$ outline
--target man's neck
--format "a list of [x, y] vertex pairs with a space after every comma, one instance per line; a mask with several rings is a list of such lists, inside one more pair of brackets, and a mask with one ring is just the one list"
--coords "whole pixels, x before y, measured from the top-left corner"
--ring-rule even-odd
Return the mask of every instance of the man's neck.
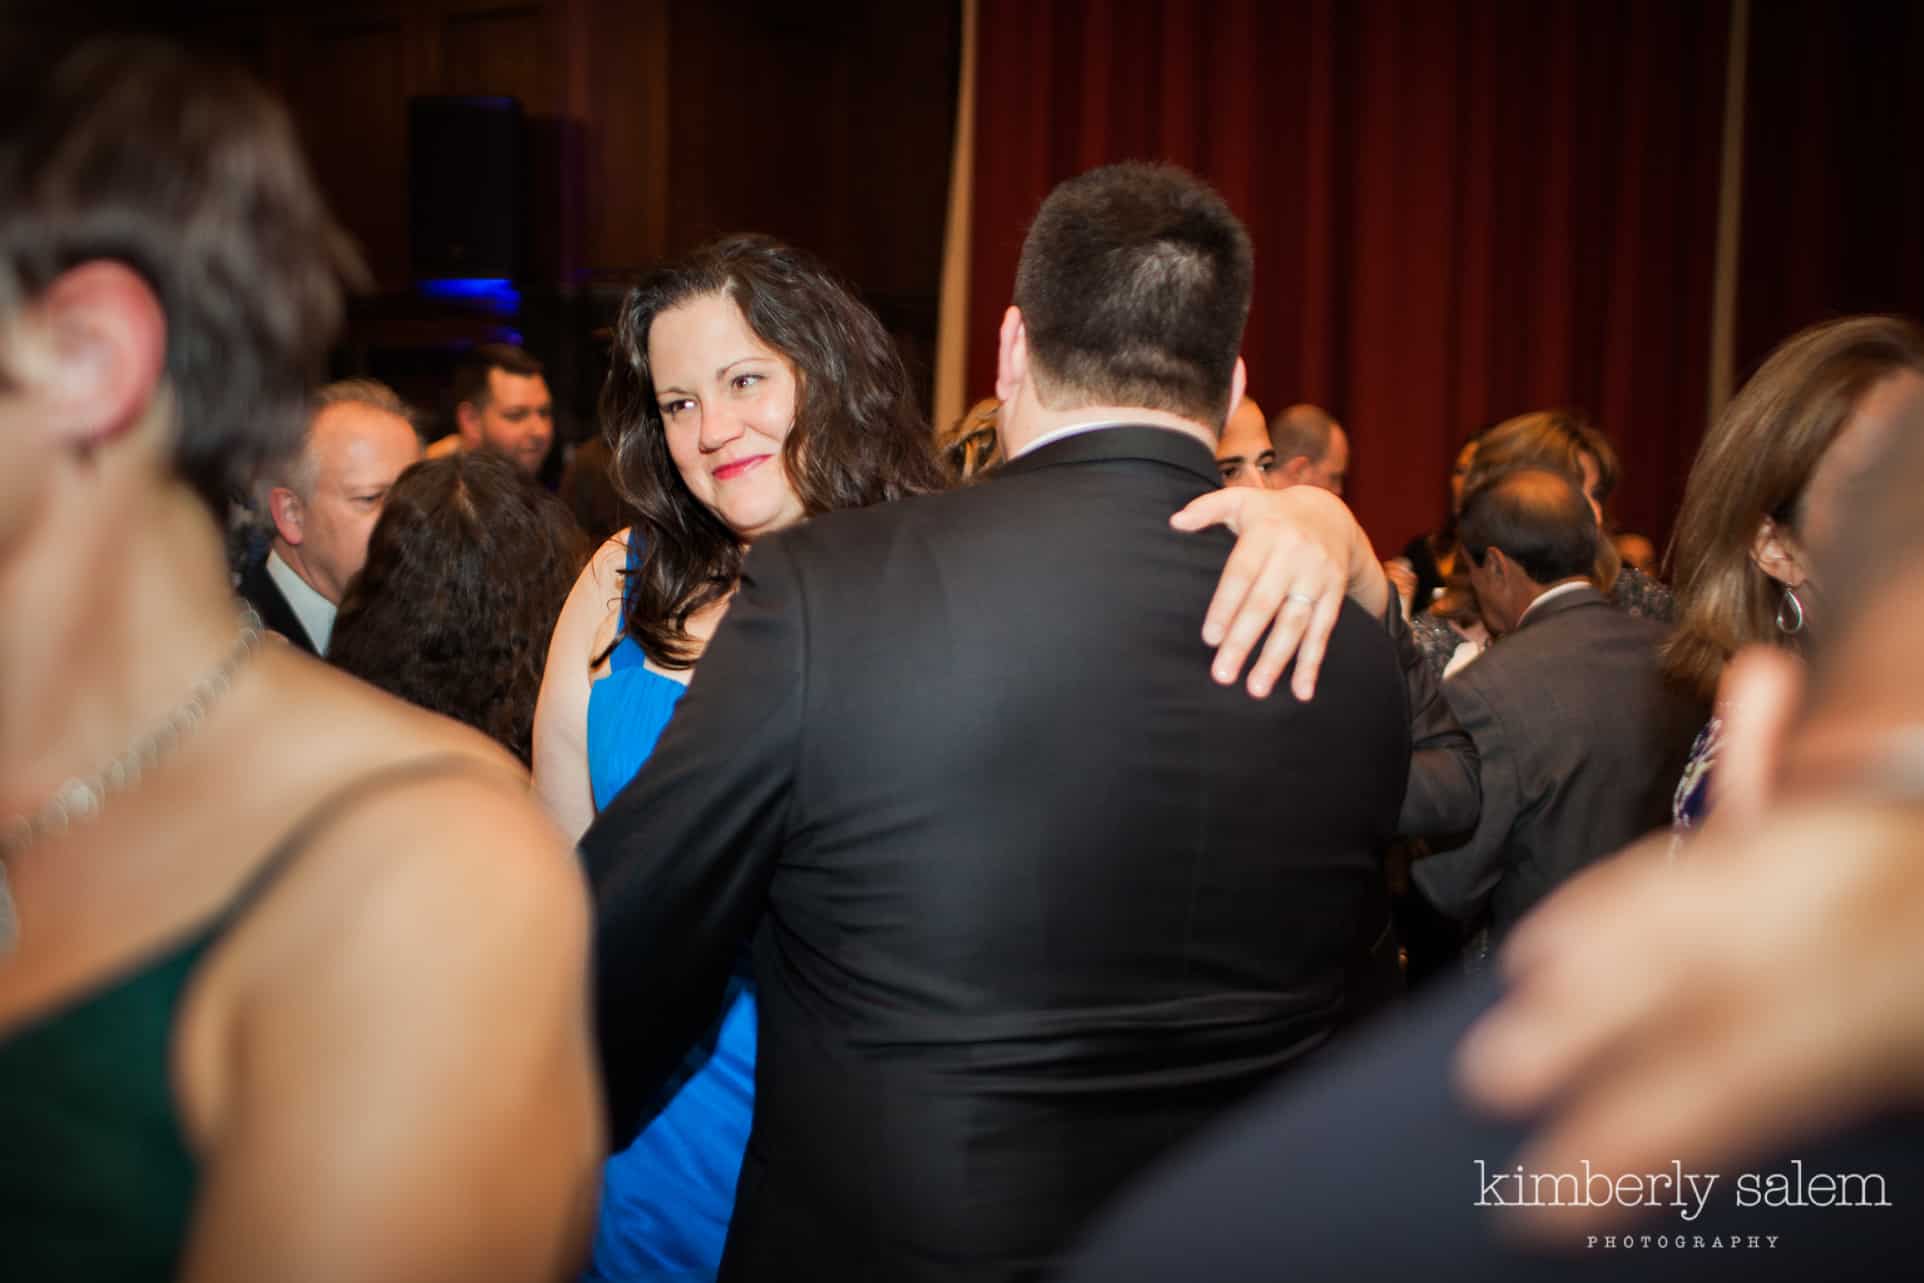
[[1025, 395], [1022, 400], [1008, 407], [998, 424], [1005, 456], [1011, 459], [1027, 452], [1046, 439], [1052, 440], [1078, 432], [1114, 425], [1149, 425], [1180, 432], [1197, 440], [1214, 455], [1219, 433], [1210, 426], [1166, 411], [1115, 405], [1087, 405], [1052, 411]]

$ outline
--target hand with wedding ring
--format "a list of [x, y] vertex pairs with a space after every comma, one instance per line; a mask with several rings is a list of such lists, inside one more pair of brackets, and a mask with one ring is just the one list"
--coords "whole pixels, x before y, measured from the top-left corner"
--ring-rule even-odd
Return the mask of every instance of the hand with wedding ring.
[[1222, 684], [1233, 683], [1266, 630], [1267, 638], [1245, 682], [1252, 697], [1266, 697], [1293, 656], [1296, 662], [1291, 688], [1297, 699], [1311, 699], [1328, 639], [1346, 595], [1380, 619], [1390, 599], [1390, 588], [1368, 539], [1340, 498], [1318, 486], [1298, 485], [1278, 492], [1233, 486], [1201, 496], [1170, 518], [1173, 528], [1191, 532], [1222, 523], [1238, 536], [1206, 614], [1203, 641], [1218, 650], [1211, 674]]

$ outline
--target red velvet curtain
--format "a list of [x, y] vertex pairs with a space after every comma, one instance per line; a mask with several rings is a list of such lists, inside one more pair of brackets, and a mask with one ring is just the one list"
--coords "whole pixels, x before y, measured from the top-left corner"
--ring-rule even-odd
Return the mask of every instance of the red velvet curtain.
[[1106, 3], [1102, 0], [981, 0], [971, 280], [970, 393], [992, 389], [996, 330], [1027, 221], [1053, 183], [1093, 165], [1128, 158], [1170, 159], [1210, 179], [1249, 226], [1257, 251], [1256, 295], [1245, 344], [1253, 393], [1269, 412], [1301, 399], [1331, 408], [1353, 437], [1350, 503], [1386, 554], [1444, 515], [1449, 462], [1473, 428], [1528, 409], [1577, 404], [1591, 411], [1625, 456], [1625, 480], [1612, 506], [1625, 527], [1664, 537], [1705, 419], [1728, 1], [1330, 0]]
[[1924, 124], [1924, 7], [1878, 0], [1812, 5], [1753, 0], [1749, 48], [1737, 372], [1744, 377], [1782, 340], [1806, 325], [1852, 312], [1895, 311], [1917, 317], [1924, 309], [1924, 165], [1917, 152]]

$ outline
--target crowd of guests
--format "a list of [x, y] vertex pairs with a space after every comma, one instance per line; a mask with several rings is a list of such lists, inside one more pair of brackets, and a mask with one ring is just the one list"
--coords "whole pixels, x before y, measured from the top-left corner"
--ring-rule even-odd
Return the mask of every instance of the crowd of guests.
[[[1924, 1150], [1880, 1115], [1916, 1104], [1924, 1014], [1905, 978], [1924, 913], [1905, 629], [1920, 600], [1908, 488], [1924, 475], [1924, 332], [1893, 317], [1837, 320], [1790, 338], [1711, 426], [1688, 481], [1664, 584], [1624, 555], [1606, 513], [1622, 465], [1599, 427], [1572, 410], [1529, 412], [1476, 432], [1455, 461], [1448, 522], [1383, 562], [1342, 503], [1351, 435], [1313, 404], [1263, 416], [1238, 353], [1253, 286], [1249, 236], [1213, 190], [1169, 166], [1110, 165], [1060, 184], [1029, 226], [998, 342], [996, 394], [936, 433], [881, 322], [824, 264], [767, 236], [731, 236], [645, 274], [621, 303], [596, 445], [576, 453], [560, 499], [536, 480], [554, 445], [553, 401], [537, 358], [501, 344], [476, 348], [455, 378], [453, 432], [425, 445], [413, 410], [372, 379], [314, 383], [358, 266], [316, 194], [279, 106], [247, 78], [156, 44], [97, 45], [17, 80], [0, 145], [1, 592], [9, 607], [0, 738], [0, 1246], [9, 1276], [90, 1279], [963, 1279], [1350, 1276], [1364, 1260], [1454, 1277], [1554, 1271], [1607, 1210], [1501, 1219], [1475, 1197], [1470, 1165], [1733, 1163], [1809, 1139], [1902, 1180]], [[1804, 1269], [1825, 1241], [1810, 1221], [1800, 1250], [1769, 1259], [1688, 1258], [1691, 1273]], [[1852, 1223], [1859, 1260], [1902, 1242], [1903, 1225]], [[1386, 1245], [1365, 1216], [1409, 1225]]]

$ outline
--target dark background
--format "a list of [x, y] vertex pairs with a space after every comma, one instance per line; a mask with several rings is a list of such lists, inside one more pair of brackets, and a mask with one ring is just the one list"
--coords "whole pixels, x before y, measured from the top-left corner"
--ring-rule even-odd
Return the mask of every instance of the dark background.
[[[1352, 430], [1352, 505], [1385, 552], [1442, 516], [1448, 462], [1471, 429], [1532, 407], [1588, 407], [1625, 455], [1625, 480], [1612, 506], [1623, 525], [1664, 538], [1706, 418], [1730, 0], [980, 0], [967, 394], [991, 391], [994, 335], [1025, 223], [1051, 184], [1092, 164], [1129, 157], [1166, 157], [1209, 177], [1251, 226], [1259, 284], [1247, 345], [1252, 392], [1272, 411], [1301, 398], [1327, 404]], [[479, 338], [518, 335], [550, 365], [567, 437], [591, 432], [605, 345], [594, 337], [633, 272], [726, 231], [763, 230], [813, 250], [851, 279], [889, 325], [924, 384], [931, 375], [963, 25], [961, 5], [933, 0], [712, 0], [357, 0], [290, 3], [62, 6], [7, 10], [7, 32], [59, 37], [112, 27], [156, 28], [240, 58], [286, 96], [329, 200], [365, 249], [378, 289], [356, 303], [338, 365], [387, 377], [418, 402], [437, 405], [455, 352]], [[1738, 379], [1800, 325], [1856, 310], [1924, 311], [1924, 167], [1914, 143], [1924, 119], [1924, 5], [1750, 2], [1734, 363]], [[527, 117], [520, 303], [512, 313], [422, 298], [410, 277], [407, 101], [416, 94], [511, 94]]]

